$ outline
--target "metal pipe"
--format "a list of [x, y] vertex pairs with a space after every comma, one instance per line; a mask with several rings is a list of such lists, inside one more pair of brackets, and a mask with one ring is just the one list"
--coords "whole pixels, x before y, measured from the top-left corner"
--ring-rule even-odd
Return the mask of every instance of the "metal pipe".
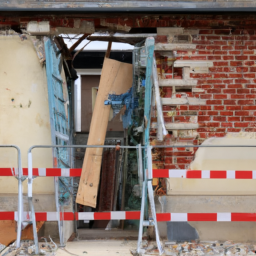
[[22, 179], [23, 173], [21, 157], [21, 152], [19, 147], [15, 145], [0, 145], [0, 148], [10, 148], [8, 147], [14, 148], [17, 150], [18, 154], [18, 213], [17, 230], [17, 234], [16, 247], [18, 248], [20, 247], [21, 235], [22, 230], [23, 212], [23, 197], [22, 184], [23, 180]]

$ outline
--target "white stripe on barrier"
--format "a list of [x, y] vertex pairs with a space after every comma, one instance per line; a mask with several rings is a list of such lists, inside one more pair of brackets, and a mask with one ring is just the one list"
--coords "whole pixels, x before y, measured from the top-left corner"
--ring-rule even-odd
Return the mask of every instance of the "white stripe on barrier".
[[39, 176], [44, 176], [42, 177], [46, 176], [46, 168], [38, 168], [38, 172]]
[[210, 170], [202, 170], [201, 178], [204, 179], [209, 179], [210, 177]]
[[78, 215], [78, 220], [94, 220], [94, 212], [79, 212]]
[[47, 212], [47, 220], [50, 221], [57, 221], [58, 220], [57, 213], [58, 212]]
[[253, 170], [253, 179], [256, 179], [256, 170]]
[[186, 177], [186, 171], [188, 170], [174, 169], [170, 169], [169, 172], [169, 177], [172, 178], [177, 178]]
[[70, 175], [70, 169], [66, 168], [62, 168], [64, 169], [61, 169], [61, 176], [64, 177], [69, 177]]
[[126, 218], [126, 212], [125, 211], [115, 212], [112, 211], [111, 214], [111, 219], [116, 220], [125, 220]]
[[228, 170], [227, 169], [226, 174], [227, 179], [235, 179], [235, 171], [233, 170]]
[[219, 222], [223, 221], [227, 221], [230, 222], [231, 220], [231, 213], [217, 213], [217, 221], [221, 221]]
[[171, 213], [171, 221], [177, 222], [182, 221], [187, 221], [187, 213]]

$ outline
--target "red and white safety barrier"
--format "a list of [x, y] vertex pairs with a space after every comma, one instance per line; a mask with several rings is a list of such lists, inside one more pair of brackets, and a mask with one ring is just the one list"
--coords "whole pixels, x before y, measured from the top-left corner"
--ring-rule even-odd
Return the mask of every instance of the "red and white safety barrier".
[[[227, 213], [156, 213], [157, 221], [185, 222], [190, 221], [197, 221], [202, 222], [206, 221], [217, 222], [230, 222], [243, 221], [245, 222], [256, 221], [256, 213], [232, 213]], [[74, 213], [70, 212], [60, 213], [60, 219], [65, 221], [82, 220], [140, 220], [140, 211], [117, 211], [115, 212], [82, 212]], [[58, 221], [57, 212], [36, 212], [36, 221]], [[17, 212], [0, 212], [0, 220], [17, 220], [18, 216]], [[28, 212], [24, 212], [24, 221], [30, 221], [30, 217]]]
[[[153, 178], [176, 178], [199, 179], [256, 179], [256, 170], [194, 170], [172, 169], [153, 169]], [[48, 177], [80, 177], [81, 175], [82, 169], [62, 168], [33, 168], [33, 176]], [[18, 168], [0, 168], [0, 176], [18, 176]], [[28, 168], [23, 168], [23, 175], [28, 177]]]
[[173, 169], [154, 169], [153, 172], [153, 178], [178, 178], [197, 179], [256, 179], [256, 170], [193, 170]]
[[[48, 177], [80, 177], [82, 169], [62, 168], [33, 168], [33, 176]], [[18, 174], [18, 168], [0, 168], [0, 176], [17, 176]], [[22, 168], [24, 177], [25, 176], [28, 176], [28, 168]]]

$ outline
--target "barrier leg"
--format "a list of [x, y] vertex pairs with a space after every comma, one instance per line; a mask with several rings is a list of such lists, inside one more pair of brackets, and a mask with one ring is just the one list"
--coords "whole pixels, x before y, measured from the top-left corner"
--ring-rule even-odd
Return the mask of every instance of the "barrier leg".
[[146, 181], [143, 181], [142, 192], [142, 194], [141, 208], [140, 217], [139, 232], [138, 236], [137, 253], [139, 254], [140, 252], [142, 240], [143, 232], [144, 215], [145, 207], [145, 199], [146, 185]]
[[37, 231], [36, 224], [35, 213], [33, 204], [32, 189], [33, 176], [32, 163], [32, 153], [28, 153], [28, 199], [30, 210], [30, 218], [32, 221], [33, 228], [33, 232], [35, 247], [35, 254], [39, 254], [39, 249]]

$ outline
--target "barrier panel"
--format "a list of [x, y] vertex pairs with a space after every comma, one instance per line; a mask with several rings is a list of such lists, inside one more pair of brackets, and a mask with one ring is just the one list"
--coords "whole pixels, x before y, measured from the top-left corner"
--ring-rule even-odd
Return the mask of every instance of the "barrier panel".
[[[11, 176], [15, 176], [18, 180], [18, 209], [17, 216], [18, 214], [17, 223], [17, 238], [16, 247], [19, 248], [20, 246], [21, 235], [22, 229], [22, 222], [23, 202], [23, 196], [22, 198], [23, 193], [22, 186], [22, 182], [24, 181], [22, 171], [21, 152], [19, 147], [15, 145], [0, 145], [0, 148], [14, 148], [17, 150], [18, 158], [17, 168], [1, 168], [0, 171], [0, 176], [9, 176], [9, 175], [5, 175], [6, 173], [6, 169], [7, 169], [11, 170], [12, 174], [16, 173], [14, 174], [16, 175], [12, 175]], [[0, 213], [1, 215], [1, 211]], [[1, 217], [0, 219], [1, 221]]]

